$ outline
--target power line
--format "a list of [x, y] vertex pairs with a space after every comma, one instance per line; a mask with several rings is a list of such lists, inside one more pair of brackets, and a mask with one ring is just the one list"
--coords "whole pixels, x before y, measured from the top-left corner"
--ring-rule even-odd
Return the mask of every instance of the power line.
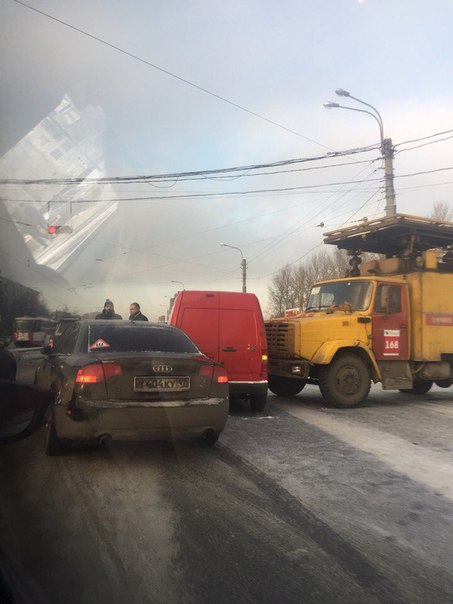
[[[323, 216], [332, 205], [336, 204], [338, 205], [339, 198], [335, 197], [332, 201], [323, 207], [320, 207], [316, 213], [310, 217], [312, 221], [316, 220], [319, 216]], [[294, 229], [293, 227], [288, 233], [280, 235], [280, 241], [276, 245], [280, 245], [297, 234], [299, 230], [299, 226], [303, 219], [301, 220]], [[263, 250], [258, 254], [254, 256], [254, 259], [266, 255], [275, 249], [275, 245], [269, 245]], [[341, 192], [340, 198], [345, 196], [353, 190]], [[360, 174], [365, 170], [361, 170]]]
[[[168, 189], [173, 188], [176, 184], [186, 182], [211, 180], [215, 181], [236, 180], [242, 178], [282, 175], [290, 174], [329, 169], [347, 166], [351, 166], [350, 162], [341, 162], [341, 163], [317, 166], [312, 166], [304, 168], [298, 168], [286, 170], [278, 170], [263, 172], [250, 172], [234, 176], [225, 175], [208, 177], [206, 176], [182, 178], [178, 179], [159, 179], [159, 182], [173, 182], [169, 187], [161, 187], [148, 180], [142, 184], [150, 185], [159, 189]], [[378, 158], [373, 160], [362, 160], [354, 162], [354, 166], [365, 164], [369, 165], [382, 159]], [[35, 191], [40, 194], [45, 191], [55, 191], [51, 188], [45, 189], [41, 187], [41, 182], [34, 185], [40, 188]], [[122, 189], [122, 192], [143, 192], [145, 189], [132, 189], [128, 190]], [[14, 184], [18, 191], [23, 191], [19, 183]], [[120, 186], [130, 184], [119, 182], [114, 184]], [[38, 200], [28, 200], [34, 202]]]
[[411, 144], [415, 142], [419, 142], [431, 138], [438, 136], [443, 136], [444, 134], [448, 134], [453, 133], [453, 129], [449, 129], [451, 130], [448, 130], [437, 133], [423, 137], [406, 141], [401, 142], [393, 146], [397, 147], [406, 144]]
[[[359, 184], [382, 181], [382, 178], [370, 179], [352, 181], [344, 181], [300, 186], [296, 187], [289, 187], [240, 191], [188, 194], [161, 196], [149, 196], [121, 198], [114, 198], [71, 200], [71, 204], [119, 202], [146, 201], [188, 199], [207, 199], [220, 197], [239, 196], [274, 193], [301, 191], [335, 186]], [[3, 201], [22, 203], [37, 203], [36, 200], [15, 199], [3, 198]], [[42, 201], [39, 203], [47, 203], [47, 201]]]
[[426, 142], [415, 146], [402, 149], [396, 152], [398, 155], [405, 152], [417, 149], [439, 143], [445, 141], [453, 139], [453, 135], [444, 138], [433, 141]]
[[170, 71], [159, 66], [106, 40], [73, 25], [25, 3], [19, 0], [12, 0], [20, 5], [79, 33], [111, 48], [127, 56], [167, 75], [206, 94], [211, 96], [264, 121], [317, 145], [330, 150], [330, 148], [317, 141], [281, 124], [228, 99]]
[[[292, 187], [281, 187], [265, 189], [256, 189], [240, 191], [227, 191], [219, 192], [170, 195], [153, 195], [145, 196], [105, 198], [99, 199], [74, 199], [67, 202], [73, 204], [117, 202], [158, 201], [201, 199], [209, 199], [221, 197], [225, 198], [230, 197], [279, 193], [288, 193], [308, 191], [312, 192], [318, 189], [324, 189], [329, 187], [362, 184], [366, 183], [381, 182], [383, 178], [369, 178], [359, 180], [337, 181]], [[424, 175], [453, 170], [453, 166], [444, 167], [405, 174], [395, 175], [395, 178], [405, 178]], [[14, 203], [42, 203], [55, 202], [55, 200], [37, 200], [8, 198], [2, 197], [3, 201]], [[325, 191], [325, 193], [332, 193], [332, 191]]]
[[[291, 262], [286, 263], [285, 266], [291, 266], [300, 261], [306, 257], [312, 252], [316, 249], [320, 247], [325, 244], [322, 242], [317, 244], [311, 248], [301, 256], [295, 260]], [[368, 204], [377, 193], [376, 191], [372, 196], [367, 199], [347, 220], [343, 222], [343, 225], [348, 223], [351, 219], [355, 215]], [[281, 270], [281, 266], [280, 268], [267, 274], [256, 278], [259, 279], [265, 278], [273, 275], [277, 273]]]
[[[59, 185], [84, 184], [109, 184], [148, 183], [151, 181], [161, 181], [178, 179], [181, 180], [191, 177], [233, 173], [284, 166], [317, 161], [367, 152], [378, 149], [378, 145], [371, 145], [366, 147], [362, 147], [328, 153], [321, 155], [302, 158], [295, 158], [265, 163], [206, 170], [202, 170], [162, 174], [147, 175], [89, 178], [82, 177], [68, 178], [21, 179], [7, 178], [0, 179], [0, 184], [27, 185], [55, 184]], [[12, 0], [16, 2], [19, 0]]]
[[442, 181], [444, 182], [426, 184], [422, 185], [416, 185], [408, 187], [399, 187], [398, 191], [415, 190], [425, 188], [429, 188], [433, 187], [449, 185], [453, 184], [453, 181]]
[[444, 167], [431, 170], [429, 170], [421, 171], [407, 174], [403, 174], [396, 176], [399, 178], [411, 177], [429, 174], [446, 171], [453, 170], [453, 166], [449, 167]]

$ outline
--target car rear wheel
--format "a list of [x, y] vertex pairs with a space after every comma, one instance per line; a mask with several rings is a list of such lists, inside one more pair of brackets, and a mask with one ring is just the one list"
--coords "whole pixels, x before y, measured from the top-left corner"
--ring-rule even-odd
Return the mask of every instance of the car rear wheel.
[[267, 402], [267, 392], [265, 393], [255, 394], [251, 394], [249, 397], [250, 407], [253, 412], [260, 412], [264, 410]]
[[51, 456], [55, 456], [63, 453], [69, 450], [72, 442], [65, 440], [59, 438], [56, 431], [54, 415], [53, 412], [50, 416], [46, 425], [45, 450], [46, 455]]
[[355, 407], [362, 403], [367, 396], [371, 385], [370, 372], [368, 367], [364, 360], [355, 354], [348, 354], [344, 353], [339, 355], [329, 364], [320, 368], [319, 377], [319, 386], [323, 397], [326, 402], [332, 406], [339, 408], [350, 408]]
[[294, 396], [303, 390], [306, 383], [304, 380], [299, 379], [287, 378], [273, 375], [269, 375], [268, 384], [269, 388], [272, 392], [278, 396]]
[[425, 394], [431, 389], [433, 385], [433, 381], [419, 380], [413, 380], [413, 387], [409, 389], [400, 389], [400, 392], [407, 394], [413, 394], [420, 395]]

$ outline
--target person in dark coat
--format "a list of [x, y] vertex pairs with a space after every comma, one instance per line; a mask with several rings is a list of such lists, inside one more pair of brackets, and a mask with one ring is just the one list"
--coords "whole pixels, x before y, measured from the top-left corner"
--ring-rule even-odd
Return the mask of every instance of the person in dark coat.
[[104, 306], [103, 311], [97, 315], [96, 314], [95, 320], [101, 319], [105, 319], [122, 320], [122, 316], [118, 314], [115, 313], [114, 306], [112, 301], [108, 299], [106, 299]]
[[0, 342], [0, 379], [12, 380], [16, 380], [16, 376], [17, 364], [16, 360], [13, 354], [5, 347], [3, 342]]
[[145, 315], [141, 313], [140, 306], [137, 302], [134, 302], [130, 304], [130, 308], [129, 309], [130, 313], [129, 320], [132, 321], [148, 321], [148, 319]]

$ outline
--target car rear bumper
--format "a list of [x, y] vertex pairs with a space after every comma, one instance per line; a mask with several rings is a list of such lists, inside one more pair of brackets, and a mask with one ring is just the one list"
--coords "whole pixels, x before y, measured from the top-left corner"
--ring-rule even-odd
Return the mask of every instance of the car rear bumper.
[[55, 428], [59, 438], [75, 440], [95, 440], [106, 436], [116, 440], [140, 441], [149, 440], [176, 440], [184, 438], [196, 438], [202, 436], [208, 431], [222, 432], [228, 416], [229, 402], [227, 398], [205, 398], [186, 401], [143, 402], [131, 401], [79, 401], [72, 415], [68, 415], [64, 406], [58, 406], [55, 410]]
[[248, 381], [229, 381], [229, 390], [230, 396], [237, 396], [262, 395], [267, 395], [268, 385], [267, 379], [263, 381], [256, 382]]

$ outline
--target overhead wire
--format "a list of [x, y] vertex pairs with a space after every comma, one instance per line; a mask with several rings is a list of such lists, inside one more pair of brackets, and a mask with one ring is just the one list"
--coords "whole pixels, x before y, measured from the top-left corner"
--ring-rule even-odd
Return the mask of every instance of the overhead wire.
[[82, 184], [86, 185], [97, 184], [107, 184], [146, 183], [150, 181], [159, 181], [178, 178], [182, 182], [185, 178], [210, 175], [220, 175], [232, 172], [240, 172], [270, 168], [318, 161], [373, 151], [378, 149], [379, 145], [371, 145], [366, 147], [359, 147], [351, 149], [333, 152], [326, 154], [301, 158], [293, 158], [271, 162], [256, 164], [213, 169], [159, 174], [137, 175], [133, 176], [99, 177], [94, 178], [86, 177], [77, 177], [71, 178], [67, 177], [53, 178], [28, 179], [22, 178], [0, 178], [0, 184], [27, 185], [53, 184], [62, 185]]
[[[279, 246], [298, 235], [301, 231], [300, 226], [302, 224], [306, 224], [306, 216], [299, 220], [296, 227], [292, 226], [290, 230], [273, 237], [264, 239], [269, 242], [265, 247], [265, 248], [250, 258], [250, 261], [254, 261], [258, 258], [262, 258], [274, 251]], [[325, 214], [327, 208], [331, 207], [334, 203], [338, 203], [338, 196], [330, 204], [326, 199], [327, 207], [322, 207], [311, 217], [311, 221], [315, 221], [318, 216]], [[341, 196], [345, 196], [348, 192], [343, 191]], [[373, 164], [373, 162], [369, 162], [368, 167]], [[358, 173], [361, 174], [364, 170]], [[372, 171], [375, 173], [376, 169]], [[331, 195], [328, 197], [332, 197], [332, 193]]]
[[[336, 186], [360, 184], [380, 181], [382, 179], [368, 179], [322, 183], [292, 187], [247, 190], [241, 191], [229, 191], [205, 193], [201, 193], [161, 196], [143, 196], [139, 197], [91, 199], [76, 199], [70, 201], [73, 204], [116, 202], [149, 201], [157, 200], [196, 199], [206, 199], [220, 197], [230, 197], [263, 194], [309, 190]], [[4, 198], [3, 201], [26, 203], [37, 203], [37, 200], [18, 199]], [[43, 199], [39, 203], [47, 203]]]
[[[59, 185], [84, 184], [121, 184], [141, 182], [148, 184], [151, 180], [166, 181], [175, 181], [176, 179], [180, 182], [205, 179], [209, 176], [209, 180], [234, 178], [227, 173], [241, 171], [245, 173], [239, 177], [274, 175], [282, 173], [287, 173], [311, 170], [317, 170], [350, 165], [346, 162], [321, 166], [315, 166], [308, 168], [300, 168], [293, 170], [287, 170], [257, 173], [251, 171], [300, 163], [316, 161], [355, 154], [379, 149], [379, 145], [369, 145], [371, 146], [350, 149], [317, 156], [302, 158], [295, 158], [273, 162], [241, 166], [237, 166], [215, 169], [163, 174], [109, 177], [87, 178], [80, 177], [76, 178], [67, 178], [21, 179], [4, 178], [0, 179], [0, 184], [17, 185], [37, 185], [54, 184]], [[453, 129], [435, 134], [395, 144], [394, 149], [406, 144], [426, 140], [433, 137], [453, 132]], [[431, 141], [426, 144], [434, 144], [452, 139], [452, 136], [435, 141]], [[415, 149], [419, 146], [406, 149], [401, 149], [398, 153]], [[355, 163], [366, 163], [370, 160], [362, 160]], [[375, 161], [383, 158], [378, 157]], [[16, 2], [19, 0], [11, 0]]]
[[395, 152], [398, 155], [405, 152], [410, 151], [428, 146], [449, 140], [453, 139], [453, 135], [444, 138], [433, 141], [431, 141], [417, 145], [412, 147], [404, 148]]
[[[295, 260], [290, 262], [285, 263], [285, 266], [291, 266], [305, 258], [316, 249], [325, 244], [322, 242], [313, 246], [306, 252]], [[359, 212], [366, 204], [370, 202], [373, 197], [378, 193], [376, 192], [369, 198], [345, 221], [343, 223], [340, 227], [350, 222], [351, 218]], [[280, 268], [271, 272], [256, 278], [259, 279], [266, 278], [278, 273], [282, 269]]]
[[[257, 258], [265, 256], [269, 253], [275, 249], [275, 247], [296, 236], [300, 228], [300, 224], [305, 222], [306, 218], [304, 217], [298, 222], [296, 228], [292, 227], [290, 231], [286, 235], [282, 235], [281, 241], [278, 242], [274, 245], [269, 246], [263, 251], [252, 258], [256, 260]], [[317, 212], [316, 211], [310, 220], [314, 221], [320, 216], [324, 216], [328, 208], [333, 207], [331, 206], [338, 203], [338, 197], [335, 197], [330, 203], [326, 203], [330, 200], [325, 200], [325, 207], [320, 207]], [[344, 196], [347, 194], [344, 190], [340, 196]]]
[[[359, 184], [377, 182], [383, 180], [380, 178], [369, 178], [360, 180], [338, 181], [291, 187], [269, 188], [238, 191], [230, 191], [203, 193], [195, 193], [172, 195], [151, 195], [145, 196], [104, 198], [100, 199], [74, 199], [69, 202], [73, 204], [119, 202], [145, 201], [162, 200], [191, 199], [206, 199], [219, 197], [240, 196], [275, 193], [290, 192], [297, 192], [306, 190], [321, 189], [328, 187]], [[453, 166], [448, 166], [429, 170], [425, 170], [404, 174], [395, 175], [394, 179], [418, 176], [453, 170]], [[15, 199], [3, 197], [3, 201], [22, 203], [46, 203], [46, 200]]]
[[442, 136], [445, 134], [453, 133], [453, 129], [449, 129], [451, 130], [448, 130], [436, 133], [415, 139], [413, 139], [399, 143], [398, 143], [393, 146], [400, 146], [406, 144], [411, 144], [415, 142], [419, 142], [431, 138], [438, 136]]

